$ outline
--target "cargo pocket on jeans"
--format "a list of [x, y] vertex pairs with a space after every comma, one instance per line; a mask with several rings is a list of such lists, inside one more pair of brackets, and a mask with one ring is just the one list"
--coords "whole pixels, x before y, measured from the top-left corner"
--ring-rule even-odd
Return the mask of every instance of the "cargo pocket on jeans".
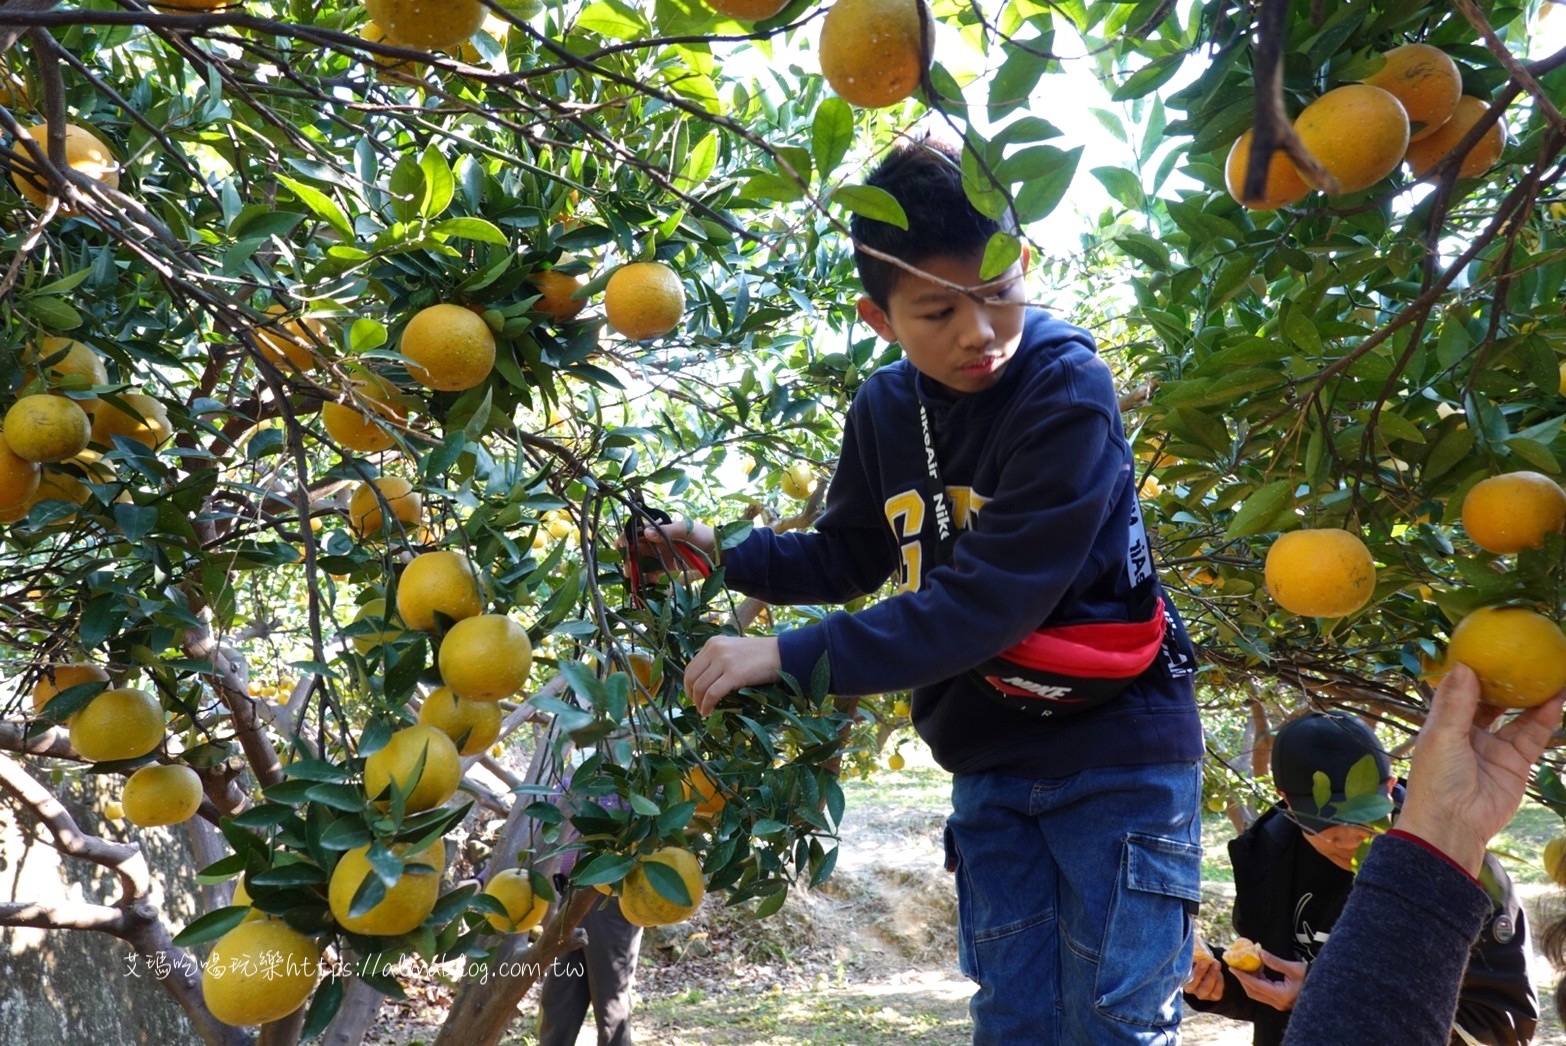
[[978, 968], [973, 944], [972, 921], [966, 874], [956, 842], [953, 830], [948, 826], [944, 828], [943, 839], [945, 870], [954, 875], [958, 906], [958, 955], [960, 972], [969, 979], [977, 981]]
[[1171, 1025], [1177, 1018], [1176, 1002], [1185, 972], [1178, 961], [1191, 942], [1195, 915], [1200, 899], [1200, 847], [1183, 841], [1132, 834], [1125, 841], [1120, 872], [1111, 900], [1095, 985], [1095, 1007], [1106, 1016], [1129, 1023], [1152, 1027]]

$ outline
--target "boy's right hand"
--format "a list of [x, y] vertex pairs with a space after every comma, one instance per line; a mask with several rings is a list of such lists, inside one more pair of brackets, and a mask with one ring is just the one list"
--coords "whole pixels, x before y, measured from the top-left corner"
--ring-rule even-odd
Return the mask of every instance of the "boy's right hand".
[[1224, 993], [1223, 965], [1205, 945], [1199, 937], [1193, 955], [1191, 971], [1183, 986], [1184, 991], [1203, 1001], [1215, 1001], [1221, 999]]
[[688, 569], [690, 565], [675, 552], [677, 543], [692, 547], [702, 552], [709, 560], [715, 559], [716, 535], [712, 527], [685, 518], [668, 524], [644, 527], [636, 543], [635, 554], [643, 564], [649, 577], [658, 577], [673, 571]]

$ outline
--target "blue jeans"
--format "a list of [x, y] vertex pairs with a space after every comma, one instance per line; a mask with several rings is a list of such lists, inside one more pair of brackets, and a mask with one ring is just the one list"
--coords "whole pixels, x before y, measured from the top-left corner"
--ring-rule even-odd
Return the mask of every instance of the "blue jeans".
[[1065, 778], [1032, 780], [987, 773], [956, 775], [946, 832], [947, 864], [956, 875], [959, 910], [959, 956], [962, 972], [979, 986], [970, 1004], [976, 1044], [1063, 1046], [1178, 1043], [1181, 985], [1192, 959], [1194, 913], [1200, 898], [1200, 764], [1187, 762], [1090, 769]]

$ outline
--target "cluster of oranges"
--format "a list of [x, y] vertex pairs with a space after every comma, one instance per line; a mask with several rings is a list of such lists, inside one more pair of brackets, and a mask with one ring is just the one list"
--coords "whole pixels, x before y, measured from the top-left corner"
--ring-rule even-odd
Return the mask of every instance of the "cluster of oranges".
[[[1491, 108], [1483, 99], [1463, 95], [1461, 73], [1452, 58], [1431, 44], [1409, 43], [1383, 53], [1384, 65], [1363, 81], [1334, 88], [1310, 103], [1295, 120], [1294, 129], [1307, 150], [1337, 182], [1336, 192], [1351, 193], [1367, 189], [1407, 162], [1415, 179], [1433, 174]], [[1247, 207], [1265, 211], [1289, 206], [1304, 198], [1312, 189], [1285, 154], [1276, 151], [1269, 160], [1264, 190], [1260, 198], [1244, 199], [1244, 185], [1250, 162], [1252, 131], [1246, 131], [1232, 145], [1225, 166], [1225, 181], [1231, 195]], [[1497, 118], [1458, 162], [1457, 176], [1470, 179], [1484, 173], [1497, 161], [1505, 144], [1506, 126]]]
[[104, 359], [84, 342], [46, 336], [24, 351], [25, 383], [0, 422], [0, 523], [17, 522], [42, 500], [58, 500], [80, 505], [90, 496], [84, 482], [108, 482], [115, 475], [104, 457], [119, 436], [157, 449], [173, 435], [167, 411], [158, 400], [138, 392], [112, 389]]
[[[1518, 708], [1538, 705], [1566, 687], [1566, 635], [1552, 618], [1523, 606], [1484, 606], [1467, 613], [1452, 631], [1447, 650], [1448, 663], [1466, 663], [1479, 676], [1481, 699], [1496, 706]], [[1301, 529], [1283, 534], [1270, 546], [1263, 569], [1271, 597], [1284, 609], [1302, 616], [1337, 617], [1356, 612], [1372, 599], [1377, 571], [1372, 554], [1359, 536], [1341, 528]], [[1549, 537], [1566, 531], [1566, 493], [1550, 476], [1524, 469], [1488, 477], [1471, 486], [1460, 509], [1463, 529], [1478, 548], [1498, 556], [1542, 548]]]

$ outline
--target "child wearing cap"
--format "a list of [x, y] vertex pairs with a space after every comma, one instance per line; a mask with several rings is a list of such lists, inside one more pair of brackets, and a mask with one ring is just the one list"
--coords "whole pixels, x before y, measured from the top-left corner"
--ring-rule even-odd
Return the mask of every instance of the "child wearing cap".
[[[1198, 956], [1186, 985], [1186, 1001], [1192, 1008], [1252, 1022], [1255, 1046], [1282, 1044], [1292, 1010], [1314, 960], [1322, 950], [1352, 891], [1356, 852], [1385, 822], [1402, 795], [1387, 752], [1367, 724], [1349, 714], [1311, 712], [1283, 726], [1274, 738], [1271, 769], [1280, 800], [1228, 846], [1235, 880], [1234, 931], [1260, 944], [1264, 969], [1252, 974], [1227, 968], [1220, 948], [1209, 961]], [[1503, 867], [1487, 853], [1484, 877], [1494, 883], [1493, 910], [1472, 950], [1459, 997], [1451, 1042], [1519, 1046], [1532, 1040], [1538, 1016], [1537, 1001], [1528, 976], [1526, 923]]]
[[[1137, 500], [1137, 479], [1112, 376], [1088, 333], [1026, 303], [1023, 259], [987, 279], [981, 272], [988, 244], [1006, 225], [975, 210], [964, 189], [960, 146], [909, 138], [894, 148], [867, 181], [900, 202], [907, 225], [856, 216], [851, 227], [861, 281], [860, 318], [905, 356], [868, 377], [849, 408], [835, 474], [814, 531], [777, 534], [760, 527], [720, 559], [730, 587], [773, 603], [844, 603], [894, 581], [898, 592], [856, 613], [839, 612], [775, 635], [715, 637], [704, 645], [685, 671], [686, 693], [704, 715], [739, 688], [775, 683], [784, 672], [805, 684], [824, 660], [834, 695], [864, 695], [911, 689], [913, 724], [954, 779], [945, 857], [957, 880], [960, 967], [979, 986], [971, 1004], [975, 1043], [1164, 1044], [1178, 1036], [1181, 982], [1189, 966], [1200, 874], [1200, 762], [1204, 747], [1192, 689], [1194, 653], [1154, 576]], [[651, 556], [682, 540], [713, 555], [713, 529], [681, 520], [644, 534], [639, 553]]]

